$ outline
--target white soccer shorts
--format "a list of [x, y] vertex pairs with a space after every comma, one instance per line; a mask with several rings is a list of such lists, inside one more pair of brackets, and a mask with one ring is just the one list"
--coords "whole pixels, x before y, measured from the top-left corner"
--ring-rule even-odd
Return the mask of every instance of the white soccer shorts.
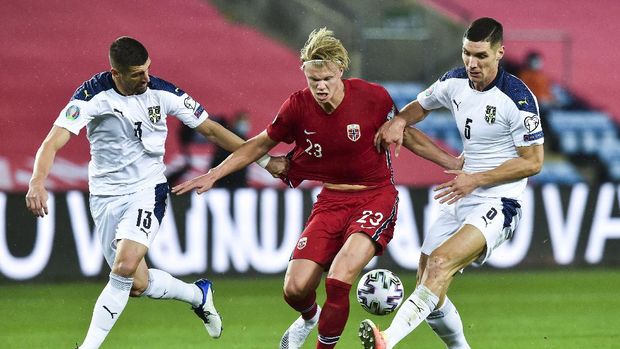
[[424, 240], [421, 250], [423, 254], [430, 255], [434, 250], [466, 224], [473, 225], [481, 231], [486, 241], [486, 252], [474, 262], [478, 265], [482, 265], [491, 255], [494, 250], [504, 242], [511, 238], [521, 218], [521, 204], [519, 200], [504, 198], [489, 198], [469, 195], [451, 205], [441, 204], [440, 213], [436, 221], [434, 222]]
[[90, 196], [90, 209], [95, 225], [96, 232], [99, 237], [105, 259], [111, 268], [115, 258], [117, 241], [123, 239], [128, 239], [144, 245], [148, 248], [157, 234], [165, 212], [169, 187], [167, 183], [162, 183], [152, 187], [148, 187], [131, 194], [115, 196]]

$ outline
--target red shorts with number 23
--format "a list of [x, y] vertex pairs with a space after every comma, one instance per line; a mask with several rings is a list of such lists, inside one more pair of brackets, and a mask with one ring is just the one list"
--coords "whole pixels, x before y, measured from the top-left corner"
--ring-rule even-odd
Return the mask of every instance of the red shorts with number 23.
[[398, 204], [398, 192], [393, 185], [383, 187], [358, 191], [337, 191], [323, 188], [318, 196], [304, 230], [292, 254], [291, 259], [309, 259], [325, 267], [329, 266], [350, 235], [359, 232], [367, 234], [377, 245], [376, 255], [381, 255], [392, 238], [396, 221]]

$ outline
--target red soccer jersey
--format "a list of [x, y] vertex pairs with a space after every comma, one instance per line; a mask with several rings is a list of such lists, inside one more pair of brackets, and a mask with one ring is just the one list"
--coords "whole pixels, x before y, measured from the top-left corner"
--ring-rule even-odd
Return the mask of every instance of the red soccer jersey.
[[282, 105], [274, 121], [266, 128], [270, 138], [278, 142], [295, 143], [287, 176], [289, 185], [296, 186], [305, 179], [337, 184], [351, 184], [371, 186], [378, 186], [393, 184], [391, 161], [389, 152], [377, 153], [373, 140], [376, 132], [385, 121], [391, 118], [398, 112], [389, 94], [382, 86], [359, 79], [344, 79], [345, 96], [340, 105], [330, 114], [326, 113], [315, 100], [308, 88], [292, 94]]

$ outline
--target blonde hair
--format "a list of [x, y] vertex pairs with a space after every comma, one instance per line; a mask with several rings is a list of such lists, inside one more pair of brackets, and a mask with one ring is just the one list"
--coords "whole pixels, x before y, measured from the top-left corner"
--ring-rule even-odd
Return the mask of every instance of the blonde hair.
[[313, 30], [310, 34], [308, 39], [304, 46], [300, 52], [300, 59], [302, 63], [302, 68], [307, 63], [321, 65], [330, 62], [334, 63], [340, 68], [346, 71], [349, 67], [350, 61], [347, 50], [343, 45], [340, 40], [335, 37], [333, 32], [324, 27], [322, 28]]

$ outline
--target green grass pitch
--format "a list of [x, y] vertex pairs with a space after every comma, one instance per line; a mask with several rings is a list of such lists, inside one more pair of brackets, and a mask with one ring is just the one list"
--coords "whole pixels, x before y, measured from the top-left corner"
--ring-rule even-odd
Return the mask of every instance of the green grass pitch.
[[[495, 272], [470, 270], [453, 281], [450, 297], [460, 310], [467, 336], [473, 348], [530, 349], [549, 349], [620, 348], [620, 272], [615, 270], [556, 271], [532, 272]], [[281, 295], [281, 277], [267, 277], [227, 278], [215, 277], [215, 302], [224, 319], [224, 332], [220, 339], [212, 340], [188, 306], [180, 302], [143, 299], [131, 299], [123, 314], [104, 343], [103, 348], [224, 348], [228, 349], [243, 348], [277, 348], [281, 334], [297, 316], [284, 302]], [[88, 326], [93, 305], [104, 283], [85, 283], [0, 285], [0, 349], [71, 348], [82, 340]], [[382, 327], [388, 325], [393, 315], [378, 317], [365, 313], [355, 300], [355, 294], [351, 291], [351, 312], [348, 323], [339, 344], [338, 348], [361, 348], [356, 335], [359, 321], [369, 316]], [[427, 325], [423, 324], [397, 347], [404, 348], [444, 348]], [[407, 296], [411, 291], [414, 273], [400, 273]], [[304, 348], [315, 348], [316, 330], [311, 335]], [[319, 303], [324, 301], [323, 284], [318, 293]]]

